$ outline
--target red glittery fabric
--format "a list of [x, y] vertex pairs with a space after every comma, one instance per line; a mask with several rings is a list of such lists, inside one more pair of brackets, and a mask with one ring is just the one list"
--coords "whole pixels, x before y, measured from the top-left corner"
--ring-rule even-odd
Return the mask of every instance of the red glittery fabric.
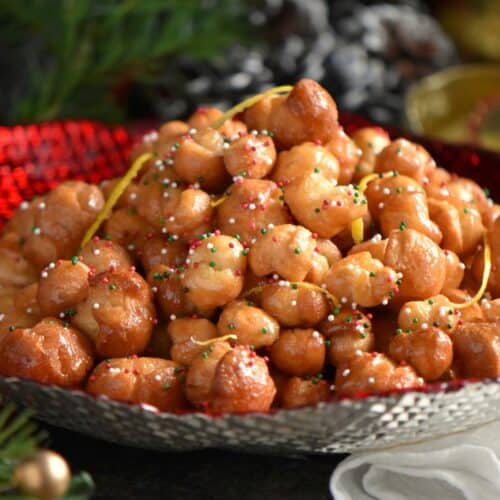
[[[141, 124], [128, 128], [122, 126], [112, 127], [97, 122], [68, 120], [41, 124], [6, 127], [0, 127], [0, 227], [21, 201], [43, 193], [68, 179], [78, 179], [95, 183], [121, 174], [127, 169], [127, 158], [132, 144], [145, 132], [153, 128], [147, 124]], [[430, 152], [438, 164], [460, 175], [472, 178], [482, 186], [489, 188], [494, 199], [500, 199], [500, 155], [493, 152], [478, 149], [469, 145], [450, 145], [434, 140], [417, 138], [404, 134], [404, 136], [422, 143]], [[366, 118], [343, 113], [340, 120], [347, 132], [351, 133], [360, 127], [372, 125]], [[393, 138], [402, 135], [396, 131], [388, 129]]]

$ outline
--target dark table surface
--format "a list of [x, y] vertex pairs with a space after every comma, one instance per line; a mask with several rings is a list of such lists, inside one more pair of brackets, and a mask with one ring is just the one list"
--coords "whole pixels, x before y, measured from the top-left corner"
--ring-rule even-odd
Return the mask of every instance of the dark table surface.
[[284, 457], [278, 456], [244, 454], [217, 450], [176, 453], [162, 453], [120, 446], [46, 425], [42, 425], [50, 434], [50, 447], [65, 456], [74, 471], [85, 470], [91, 474], [97, 486], [94, 499], [231, 500], [324, 500], [331, 499], [328, 486], [330, 476], [336, 465], [346, 455]]

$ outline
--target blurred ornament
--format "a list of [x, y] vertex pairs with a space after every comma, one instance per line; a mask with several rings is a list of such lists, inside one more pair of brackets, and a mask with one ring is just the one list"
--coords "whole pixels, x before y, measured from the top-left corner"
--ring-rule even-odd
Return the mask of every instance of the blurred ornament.
[[34, 456], [24, 461], [14, 470], [13, 483], [22, 493], [36, 497], [45, 500], [50, 500], [58, 498], [64, 495], [70, 486], [71, 474], [68, 464], [61, 455], [49, 450], [41, 450], [36, 452]]

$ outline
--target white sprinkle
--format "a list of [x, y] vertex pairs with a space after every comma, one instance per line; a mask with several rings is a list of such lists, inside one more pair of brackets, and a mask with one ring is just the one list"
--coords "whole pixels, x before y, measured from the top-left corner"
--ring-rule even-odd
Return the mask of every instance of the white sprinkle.
[[424, 383], [424, 379], [422, 377], [418, 377], [417, 380], [417, 381], [419, 384], [423, 384]]
[[59, 313], [59, 316], [61, 319], [65, 317], [65, 316], [64, 312], [60, 312], [62, 313]]
[[155, 380], [157, 381], [161, 381], [161, 376], [160, 374], [156, 374], [154, 377]]
[[171, 314], [170, 316], [170, 320], [172, 321], [176, 320], [176, 316], [175, 314]]
[[352, 302], [351, 306], [352, 310], [355, 310], [357, 308], [357, 304], [356, 302]]
[[396, 275], [398, 279], [402, 279], [403, 278], [403, 274], [402, 272], [398, 272]]
[[372, 241], [377, 242], [382, 240], [382, 235], [379, 233], [375, 234], [371, 239]]
[[162, 248], [160, 252], [161, 255], [165, 255], [167, 254], [167, 250], [166, 248]]
[[130, 243], [127, 247], [127, 248], [130, 252], [131, 251], [135, 250], [135, 245], [131, 243], [131, 245]]
[[317, 331], [313, 331], [312, 336], [314, 338], [319, 338], [321, 336], [319, 332]]
[[155, 286], [154, 285], [151, 289], [153, 293], [157, 293], [158, 292], [158, 288]]
[[189, 129], [188, 133], [191, 135], [195, 135], [197, 133], [197, 129], [196, 128], [193, 128]]
[[172, 182], [171, 185], [172, 188], [175, 189], [178, 187], [178, 183], [176, 182]]
[[23, 201], [19, 206], [20, 209], [23, 210], [27, 210], [29, 206], [29, 203], [27, 201]]
[[251, 210], [255, 210], [256, 208], [256, 207], [255, 203], [250, 203], [248, 207]]
[[428, 177], [424, 176], [422, 179], [422, 183], [425, 185], [429, 183], [429, 181]]
[[177, 241], [179, 239], [178, 235], [174, 235], [176, 234], [172, 235], [171, 236], [171, 237], [173, 241]]
[[320, 288], [325, 289], [327, 288], [327, 284], [326, 283], [322, 283], [320, 286]]
[[256, 130], [251, 130], [250, 133], [251, 134], [255, 136], [258, 135], [258, 131]]
[[261, 135], [268, 135], [268, 133], [267, 129], [263, 129], [260, 131]]
[[[193, 255], [195, 252], [195, 250], [194, 249], [190, 249], [188, 252], [189, 255]], [[166, 254], [166, 249], [164, 249], [165, 251]]]
[[168, 191], [164, 191], [162, 195], [164, 199], [165, 199], [169, 198], [169, 194]]
[[350, 371], [351, 370], [347, 368], [343, 370], [342, 375], [343, 377], [347, 377], [349, 375]]
[[274, 224], [270, 223], [268, 225], [268, 229], [270, 230], [274, 229], [275, 225], [274, 227]]
[[3, 321], [5, 317], [5, 314], [4, 313], [0, 313], [0, 321]]
[[347, 303], [347, 297], [344, 296], [340, 298], [340, 302], [343, 304]]
[[427, 330], [429, 326], [428, 323], [425, 322], [421, 324], [421, 329], [423, 330]]
[[382, 194], [389, 195], [390, 193], [390, 189], [386, 187], [384, 187], [382, 192], [384, 193]]
[[359, 349], [357, 349], [354, 354], [356, 355], [354, 356], [360, 357], [358, 356], [362, 356], [363, 352]]
[[327, 318], [327, 320], [331, 322], [334, 321], [335, 318], [333, 314], [329, 314]]
[[292, 300], [291, 302], [291, 306], [295, 307], [297, 305], [297, 301], [296, 300]]
[[279, 275], [275, 273], [272, 275], [272, 277], [274, 280], [278, 280], [279, 279]]
[[371, 384], [375, 383], [375, 378], [371, 376], [370, 378], [369, 376], [367, 380], [369, 384]]
[[257, 241], [256, 238], [252, 238], [250, 241], [250, 242], [253, 246], [256, 242]]
[[407, 192], [412, 193], [416, 191], [415, 188], [415, 187], [410, 185], [410, 186], [407, 187]]
[[137, 198], [137, 193], [135, 192], [131, 192], [129, 196], [130, 200], [136, 200]]
[[407, 314], [411, 314], [412, 310], [410, 307], [405, 307], [404, 313], [405, 312]]
[[223, 146], [224, 149], [228, 149], [230, 147], [229, 143], [225, 142], [224, 141]]
[[[43, 210], [46, 208], [46, 203], [42, 201], [38, 206], [38, 209]], [[92, 199], [89, 201], [89, 206], [91, 206], [90, 203], [93, 199]], [[94, 204], [95, 204], [95, 200], [94, 199]]]
[[386, 306], [388, 303], [389, 302], [388, 299], [384, 299], [382, 302], [382, 305]]
[[491, 304], [489, 302], [485, 302], [487, 303], [483, 304], [483, 308], [487, 310], [491, 309]]
[[34, 229], [33, 227], [33, 234], [38, 235], [42, 234], [41, 233], [41, 229], [39, 227], [35, 227]]
[[48, 276], [48, 275], [47, 271], [42, 271], [41, 274], [41, 278], [47, 278]]
[[168, 219], [168, 222], [173, 222], [175, 221], [175, 217], [174, 216], [170, 216]]
[[166, 160], [166, 164], [168, 165], [172, 165], [174, 164], [174, 160], [173, 158], [169, 158]]
[[228, 223], [231, 224], [235, 224], [235, 219], [236, 218], [232, 217], [228, 219]]
[[196, 189], [200, 189], [201, 186], [199, 182], [195, 182], [193, 185], [193, 188]]
[[54, 269], [56, 266], [57, 265], [53, 262], [52, 262], [48, 264], [48, 268], [50, 269]]
[[98, 256], [100, 254], [100, 250], [97, 248], [92, 251], [93, 255]]
[[383, 209], [385, 205], [383, 204], [385, 203], [381, 202], [378, 204], [378, 208], [381, 210]]
[[93, 303], [92, 308], [96, 310], [100, 308], [100, 304], [96, 302], [97, 303]]
[[285, 287], [287, 282], [284, 280], [279, 280], [278, 283], [279, 286]]
[[374, 191], [376, 192], [380, 191], [380, 185], [378, 184], [377, 183], [374, 187]]
[[26, 308], [26, 313], [28, 314], [32, 314], [33, 311], [31, 307], [27, 307], [29, 308]]
[[464, 270], [466, 266], [465, 265], [463, 262], [461, 262], [457, 265], [461, 268], [460, 269]]
[[164, 234], [168, 232], [167, 229], [168, 228], [162, 227], [161, 232], [162, 233]]

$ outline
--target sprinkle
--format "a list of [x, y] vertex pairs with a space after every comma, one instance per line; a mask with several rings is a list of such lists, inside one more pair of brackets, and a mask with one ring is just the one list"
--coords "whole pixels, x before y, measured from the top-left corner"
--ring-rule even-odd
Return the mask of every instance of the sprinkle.
[[373, 376], [369, 376], [367, 380], [369, 384], [374, 384], [375, 382], [375, 378]]
[[381, 201], [378, 205], [378, 207], [381, 211], [384, 207], [386, 205], [382, 202]]
[[172, 321], [176, 320], [176, 316], [175, 314], [171, 314], [169, 318], [170, 318], [171, 322]]
[[343, 377], [347, 377], [349, 375], [350, 371], [351, 370], [347, 368], [343, 370], [342, 375]]
[[343, 304], [347, 303], [347, 297], [344, 296], [340, 298], [340, 302]]
[[96, 310], [100, 308], [100, 304], [96, 302], [97, 303], [93, 303], [92, 308]]
[[333, 314], [329, 314], [327, 318], [328, 321], [330, 322], [334, 321], [335, 318]]
[[294, 308], [297, 304], [297, 301], [296, 300], [292, 300], [291, 303], [291, 304]]
[[23, 210], [27, 210], [29, 207], [29, 203], [27, 201], [23, 201], [19, 206], [20, 209]]
[[57, 265], [53, 262], [51, 262], [50, 264], [49, 262], [48, 268], [50, 269], [54, 269], [56, 266]]
[[401, 222], [399, 226], [399, 228], [402, 232], [403, 231], [407, 228], [407, 224], [405, 222]]
[[294, 253], [297, 255], [301, 253], [301, 249], [297, 247], [294, 249]]
[[41, 278], [47, 278], [48, 276], [48, 275], [47, 271], [42, 271], [41, 274]]

